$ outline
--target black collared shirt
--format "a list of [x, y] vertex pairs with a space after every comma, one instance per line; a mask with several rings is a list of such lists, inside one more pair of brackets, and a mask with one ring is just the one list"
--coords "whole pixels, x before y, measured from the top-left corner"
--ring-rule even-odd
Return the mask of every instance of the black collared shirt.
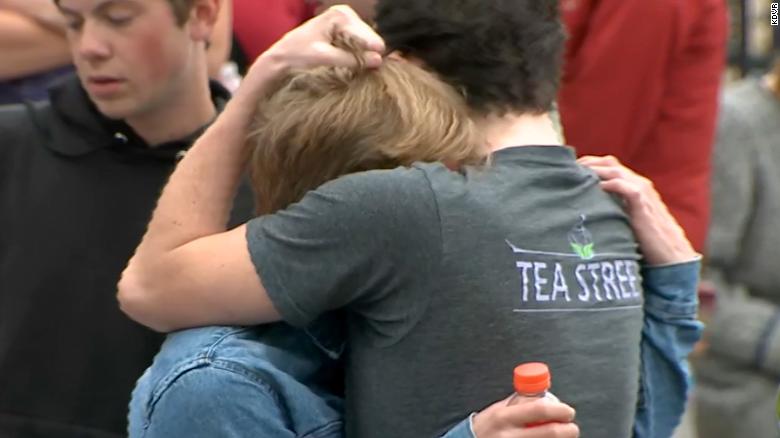
[[[51, 103], [0, 108], [0, 437], [125, 437], [127, 408], [132, 388], [159, 348], [163, 337], [132, 322], [119, 310], [115, 296], [119, 276], [142, 236], [162, 188], [180, 156], [201, 132], [179, 140], [150, 148], [126, 123], [108, 119], [98, 112], [75, 79], [51, 92]], [[237, 199], [232, 223], [240, 223], [251, 216], [251, 197], [245, 187]], [[221, 109], [229, 96], [220, 86], [211, 86], [215, 105]]]

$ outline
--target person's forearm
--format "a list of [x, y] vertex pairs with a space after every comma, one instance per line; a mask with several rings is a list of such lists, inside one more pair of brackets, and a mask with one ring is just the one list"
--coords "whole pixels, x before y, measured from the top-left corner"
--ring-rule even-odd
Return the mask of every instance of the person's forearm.
[[54, 1], [50, 0], [0, 0], [0, 10], [5, 10], [18, 13], [36, 21], [42, 25], [57, 33], [64, 35], [65, 31], [65, 20]]
[[66, 29], [66, 23], [62, 14], [53, 6], [53, 2], [46, 1], [46, 5], [51, 7], [35, 7], [30, 4], [23, 13], [48, 29], [64, 37]]
[[[149, 260], [153, 261], [155, 255], [167, 252], [200, 238], [225, 231], [234, 196], [243, 171], [245, 141], [257, 103], [267, 88], [260, 86], [251, 91], [239, 90], [215, 122], [192, 147], [177, 167], [163, 191], [146, 233], [137, 251], [138, 256], [149, 254]], [[277, 74], [278, 64], [272, 59], [266, 58], [253, 67], [259, 69], [266, 80], [261, 82], [269, 87]]]
[[46, 71], [58, 67], [69, 64], [70, 58], [67, 42], [63, 36], [43, 26], [32, 19], [14, 12], [0, 11], [0, 65], [0, 80], [8, 80]]

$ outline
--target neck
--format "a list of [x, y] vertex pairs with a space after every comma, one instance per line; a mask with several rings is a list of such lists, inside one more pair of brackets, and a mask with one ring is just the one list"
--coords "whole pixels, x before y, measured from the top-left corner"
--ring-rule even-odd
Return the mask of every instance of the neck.
[[506, 148], [520, 146], [559, 145], [563, 142], [554, 126], [549, 113], [539, 115], [529, 114], [517, 114], [509, 113], [502, 116], [490, 115], [479, 117], [474, 120], [485, 137], [490, 150], [494, 152]]
[[128, 117], [125, 121], [140, 136], [151, 146], [155, 146], [187, 137], [194, 132], [211, 121], [216, 116], [216, 109], [212, 100], [207, 75], [204, 68], [203, 74], [192, 79], [197, 86], [186, 88], [178, 91], [178, 98], [154, 111], [148, 112], [141, 115]]

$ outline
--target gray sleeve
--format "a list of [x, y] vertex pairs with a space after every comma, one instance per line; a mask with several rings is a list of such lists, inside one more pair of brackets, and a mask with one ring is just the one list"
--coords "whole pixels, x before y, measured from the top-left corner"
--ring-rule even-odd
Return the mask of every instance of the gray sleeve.
[[708, 247], [709, 265], [726, 268], [733, 265], [741, 249], [741, 242], [753, 208], [755, 181], [753, 175], [756, 153], [752, 145], [750, 126], [742, 119], [737, 105], [726, 99], [721, 110], [716, 142], [713, 158], [712, 183], [712, 206], [711, 221], [708, 237]]
[[756, 140], [749, 119], [749, 113], [743, 116], [742, 111], [750, 111], [747, 106], [727, 100], [723, 106], [713, 164], [712, 203], [713, 207], [708, 244], [708, 265], [702, 277], [714, 286], [717, 294], [716, 310], [707, 328], [707, 334], [712, 350], [745, 365], [763, 367], [780, 375], [780, 339], [777, 327], [778, 308], [769, 302], [751, 297], [745, 286], [731, 281], [743, 248], [742, 241], [746, 229], [750, 224], [756, 188], [754, 173], [759, 164], [755, 147]]
[[375, 171], [352, 175], [333, 181], [306, 195], [302, 201], [276, 214], [261, 217], [249, 222], [247, 232], [250, 255], [263, 284], [278, 311], [287, 322], [297, 326], [305, 326], [325, 312], [344, 307], [373, 319], [387, 318], [380, 312], [399, 307], [392, 304], [408, 298], [402, 295], [411, 293], [410, 285], [416, 276], [429, 272], [439, 263], [441, 251], [441, 231], [435, 199], [427, 179], [418, 169], [397, 169], [389, 171]]
[[712, 319], [707, 325], [707, 337], [712, 351], [729, 358], [745, 366], [760, 368], [780, 377], [780, 326], [778, 326], [780, 309], [771, 302], [750, 296], [742, 285], [731, 283], [724, 279], [719, 270], [708, 267], [704, 273], [704, 277], [713, 283], [717, 291], [717, 307]]

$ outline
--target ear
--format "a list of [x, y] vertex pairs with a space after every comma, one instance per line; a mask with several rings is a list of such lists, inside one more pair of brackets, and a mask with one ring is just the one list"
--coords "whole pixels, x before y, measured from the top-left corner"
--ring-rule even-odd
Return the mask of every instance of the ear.
[[194, 41], [198, 41], [209, 42], [212, 35], [213, 30], [218, 18], [220, 9], [224, 0], [195, 0], [194, 4], [190, 12], [190, 16], [187, 25], [190, 36]]

